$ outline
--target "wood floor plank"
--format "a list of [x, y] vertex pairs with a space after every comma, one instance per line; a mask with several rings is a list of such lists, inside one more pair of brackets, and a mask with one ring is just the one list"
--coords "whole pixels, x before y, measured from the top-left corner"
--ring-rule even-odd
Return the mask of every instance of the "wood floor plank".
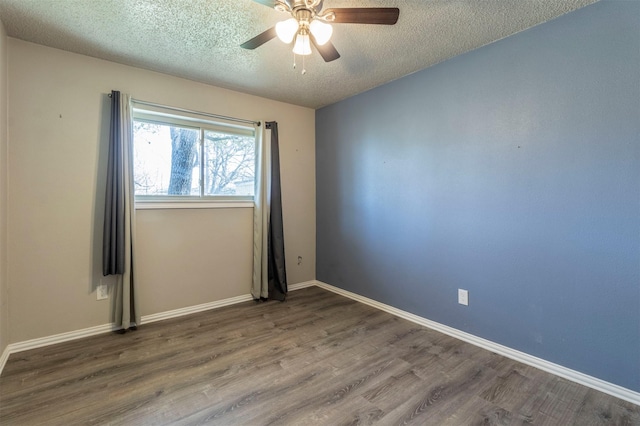
[[286, 302], [244, 303], [141, 326], [136, 332], [95, 336], [11, 355], [0, 378], [0, 425], [192, 425], [196, 424], [245, 425], [379, 425], [402, 424], [439, 425], [505, 424], [572, 425], [640, 425], [640, 407], [565, 380], [316, 287], [291, 292]]
[[450, 416], [442, 422], [442, 426], [475, 425], [487, 425], [502, 426], [518, 424], [513, 418], [512, 413], [485, 400], [476, 396], [474, 396], [458, 405]]
[[438, 425], [443, 422], [455, 412], [461, 401], [471, 398], [488, 387], [494, 379], [494, 372], [488, 368], [477, 364], [471, 360], [467, 359], [449, 371], [440, 372], [436, 375], [432, 375], [429, 381], [431, 385], [426, 392], [418, 392], [405, 404], [394, 410], [391, 414], [392, 424], [424, 424], [428, 421]]
[[614, 425], [633, 426], [640, 425], [640, 411], [637, 406], [625, 401], [610, 397], [592, 389], [589, 389], [574, 419], [574, 423], [587, 426], [592, 425], [610, 424]]

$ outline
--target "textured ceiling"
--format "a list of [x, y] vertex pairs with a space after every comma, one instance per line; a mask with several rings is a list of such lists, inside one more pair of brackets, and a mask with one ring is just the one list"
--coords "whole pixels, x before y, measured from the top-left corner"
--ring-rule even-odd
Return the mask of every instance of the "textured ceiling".
[[239, 45], [289, 16], [250, 0], [0, 0], [0, 16], [9, 36], [52, 47], [156, 71], [289, 103], [315, 108], [330, 104], [523, 30], [594, 2], [594, 0], [325, 0], [324, 7], [400, 7], [400, 18], [395, 26], [347, 24], [335, 24], [332, 40], [342, 57], [326, 64], [316, 52], [306, 58], [306, 75], [292, 68], [293, 56], [289, 47], [275, 38], [254, 51], [242, 49]]

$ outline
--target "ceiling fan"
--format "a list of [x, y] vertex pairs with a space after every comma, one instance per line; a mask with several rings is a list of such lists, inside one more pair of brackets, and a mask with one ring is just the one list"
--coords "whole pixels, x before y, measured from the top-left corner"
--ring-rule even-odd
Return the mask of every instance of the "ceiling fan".
[[335, 8], [322, 10], [324, 0], [253, 0], [256, 2], [273, 8], [279, 11], [289, 13], [292, 17], [284, 21], [279, 22], [273, 27], [242, 44], [241, 47], [247, 49], [254, 49], [258, 47], [277, 36], [283, 42], [289, 44], [293, 43], [293, 52], [297, 55], [311, 55], [311, 43], [315, 47], [325, 61], [329, 62], [338, 59], [340, 55], [330, 40], [333, 29], [329, 23], [347, 23], [393, 25], [397, 22], [399, 14], [399, 8]]

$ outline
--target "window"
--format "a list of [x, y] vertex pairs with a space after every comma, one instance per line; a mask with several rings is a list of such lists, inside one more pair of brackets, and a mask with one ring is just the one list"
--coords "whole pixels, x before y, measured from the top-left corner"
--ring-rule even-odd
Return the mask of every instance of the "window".
[[187, 116], [179, 116], [150, 111], [134, 109], [133, 131], [135, 196], [137, 201], [171, 201], [252, 200], [254, 194], [255, 160], [256, 145], [254, 128], [245, 127], [202, 120]]

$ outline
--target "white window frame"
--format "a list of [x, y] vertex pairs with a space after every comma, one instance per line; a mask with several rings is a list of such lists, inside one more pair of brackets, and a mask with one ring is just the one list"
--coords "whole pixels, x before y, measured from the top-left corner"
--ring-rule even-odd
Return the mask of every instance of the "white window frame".
[[204, 162], [203, 149], [204, 134], [206, 130], [236, 135], [254, 137], [254, 150], [257, 155], [257, 146], [256, 129], [252, 127], [219, 121], [206, 120], [199, 117], [195, 113], [191, 114], [187, 112], [179, 114], [163, 112], [160, 107], [149, 107], [141, 108], [133, 107], [132, 119], [136, 121], [169, 125], [175, 125], [188, 128], [199, 129], [200, 133], [198, 142], [200, 153], [200, 175], [199, 179], [200, 195], [171, 196], [167, 195], [135, 195], [135, 209], [173, 209], [187, 208], [191, 209], [210, 208], [254, 208], [254, 196], [214, 195], [204, 195]]

